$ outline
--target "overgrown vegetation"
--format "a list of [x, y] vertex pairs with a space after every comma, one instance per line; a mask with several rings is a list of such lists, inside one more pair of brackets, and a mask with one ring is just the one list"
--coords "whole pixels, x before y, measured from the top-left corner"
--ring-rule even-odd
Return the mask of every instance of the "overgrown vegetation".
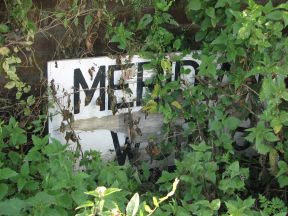
[[[5, 12], [1, 13], [0, 36], [1, 73], [5, 74], [7, 82], [4, 88], [16, 97], [12, 102], [3, 95], [0, 100], [5, 106], [1, 108], [0, 141], [0, 215], [174, 215], [286, 215], [288, 211], [288, 92], [287, 88], [288, 62], [288, 40], [287, 36], [288, 16], [288, 3], [273, 4], [269, 1], [263, 5], [252, 0], [189, 0], [185, 1], [157, 0], [144, 2], [137, 0], [122, 0], [117, 2], [80, 0], [58, 2], [53, 11], [40, 10], [31, 0], [4, 1]], [[161, 112], [165, 121], [163, 128], [169, 138], [155, 144], [155, 155], [172, 147], [178, 152], [174, 170], [149, 170], [149, 166], [143, 162], [138, 168], [131, 165], [117, 166], [114, 162], [102, 163], [99, 153], [93, 151], [87, 152], [81, 157], [79, 153], [68, 150], [68, 146], [53, 140], [48, 145], [49, 135], [45, 135], [47, 93], [34, 96], [30, 86], [22, 81], [17, 72], [20, 66], [31, 65], [40, 69], [35, 59], [33, 47], [34, 38], [40, 33], [47, 34], [55, 25], [65, 29], [66, 40], [60, 41], [54, 57], [60, 58], [93, 56], [95, 43], [101, 31], [113, 54], [138, 54], [153, 61], [147, 66], [154, 69], [155, 75], [151, 83], [153, 87], [145, 99], [144, 112]], [[192, 56], [202, 61], [195, 76], [195, 85], [187, 84], [184, 79], [171, 81], [171, 62], [191, 53], [196, 42], [202, 48]], [[182, 5], [191, 26], [199, 26], [196, 35], [187, 34], [169, 12], [177, 5]], [[181, 132], [183, 145], [179, 147], [171, 122], [180, 118], [186, 120]], [[235, 142], [235, 135], [246, 120], [250, 125], [241, 132], [245, 139], [242, 146]], [[120, 19], [115, 8], [123, 7], [130, 11], [129, 19]], [[181, 68], [182, 75], [191, 73]], [[175, 27], [179, 28], [182, 33], [172, 31]], [[181, 55], [166, 54], [180, 51]], [[142, 14], [146, 6], [149, 12]]]

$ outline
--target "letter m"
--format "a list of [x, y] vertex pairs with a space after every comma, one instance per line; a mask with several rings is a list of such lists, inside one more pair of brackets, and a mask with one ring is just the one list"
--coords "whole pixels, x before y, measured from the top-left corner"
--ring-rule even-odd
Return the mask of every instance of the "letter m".
[[99, 84], [100, 82], [100, 111], [106, 110], [105, 109], [105, 66], [100, 66], [98, 73], [97, 73], [90, 90], [86, 82], [80, 69], [78, 68], [74, 70], [74, 114], [76, 114], [80, 113], [80, 84], [85, 94], [85, 106], [86, 106], [90, 103]]

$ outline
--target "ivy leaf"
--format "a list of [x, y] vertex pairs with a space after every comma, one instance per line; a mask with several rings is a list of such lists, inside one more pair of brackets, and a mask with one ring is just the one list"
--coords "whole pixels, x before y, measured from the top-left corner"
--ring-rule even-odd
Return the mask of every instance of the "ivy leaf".
[[135, 216], [137, 214], [139, 206], [140, 199], [139, 198], [139, 194], [137, 193], [135, 193], [127, 205], [126, 210], [126, 215], [129, 216]]

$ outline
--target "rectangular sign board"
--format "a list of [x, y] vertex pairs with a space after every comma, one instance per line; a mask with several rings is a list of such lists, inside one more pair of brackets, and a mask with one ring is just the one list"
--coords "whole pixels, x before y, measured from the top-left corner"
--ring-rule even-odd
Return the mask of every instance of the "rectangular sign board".
[[[151, 160], [147, 152], [147, 147], [150, 137], [159, 138], [163, 120], [161, 114], [150, 114], [146, 117], [141, 111], [143, 99], [147, 90], [147, 86], [145, 86], [145, 81], [152, 78], [155, 73], [151, 70], [145, 70], [144, 65], [150, 61], [137, 56], [128, 58], [122, 58], [120, 65], [118, 60], [108, 57], [100, 57], [80, 59], [62, 60], [48, 62], [48, 82], [52, 90], [54, 106], [49, 109], [49, 132], [52, 138], [60, 140], [61, 142], [70, 144], [71, 148], [75, 147], [76, 138], [78, 139], [83, 151], [92, 149], [100, 152], [103, 160], [117, 160], [120, 165], [124, 164], [128, 157], [132, 157], [125, 149], [127, 142], [131, 135], [131, 128], [129, 125], [129, 116], [133, 116], [133, 121], [137, 121], [138, 126], [142, 132], [136, 136], [134, 141], [140, 153], [138, 160]], [[178, 62], [172, 62], [172, 80], [184, 79], [193, 85], [195, 78], [200, 61], [192, 58], [192, 55], [188, 55]], [[190, 73], [183, 75], [179, 72], [182, 66], [185, 69], [190, 69]], [[71, 139], [71, 127], [77, 136]], [[130, 109], [133, 115], [126, 115]]]

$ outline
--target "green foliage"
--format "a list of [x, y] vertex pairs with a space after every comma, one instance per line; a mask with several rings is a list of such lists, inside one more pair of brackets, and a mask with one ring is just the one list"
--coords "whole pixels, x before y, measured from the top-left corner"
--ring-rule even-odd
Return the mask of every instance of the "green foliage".
[[[3, 215], [100, 215], [287, 215], [288, 157], [288, 91], [286, 87], [288, 66], [288, 40], [287, 36], [288, 18], [288, 3], [277, 5], [269, 1], [264, 5], [252, 0], [213, 0], [209, 1], [191, 0], [183, 1], [184, 12], [192, 26], [199, 26], [196, 34], [188, 36], [171, 14], [178, 1], [166, 0], [146, 1], [147, 5], [153, 7], [152, 13], [141, 11], [145, 5], [142, 0], [120, 0], [115, 2], [132, 10], [130, 18], [121, 22], [108, 6], [106, 1], [83, 1], [73, 0], [52, 12], [43, 11], [43, 20], [50, 16], [56, 24], [68, 29], [79, 28], [81, 33], [59, 45], [63, 57], [69, 57], [67, 49], [74, 58], [82, 55], [74, 50], [82, 50], [93, 55], [93, 46], [101, 26], [105, 26], [107, 42], [114, 42], [121, 51], [131, 54], [139, 54], [144, 58], [151, 59], [150, 63], [144, 66], [154, 71], [154, 77], [146, 83], [149, 88], [143, 109], [147, 113], [159, 112], [163, 114], [164, 122], [163, 130], [166, 136], [157, 146], [162, 154], [173, 150], [176, 156], [175, 169], [172, 173], [162, 169], [160, 179], [152, 179], [155, 183], [151, 189], [146, 187], [144, 193], [139, 190], [151, 181], [148, 164], [142, 164], [140, 168], [127, 165], [120, 167], [111, 162], [105, 164], [101, 161], [99, 153], [93, 151], [85, 152], [82, 158], [54, 139], [48, 144], [49, 137], [36, 135], [43, 129], [39, 126], [43, 119], [33, 121], [31, 128], [21, 128], [19, 123], [13, 118], [6, 124], [2, 123], [0, 129], [0, 208]], [[4, 21], [0, 25], [0, 46], [1, 68], [7, 78], [6, 89], [15, 90], [17, 100], [28, 117], [37, 101], [31, 94], [29, 85], [21, 81], [17, 73], [17, 68], [23, 64], [23, 58], [19, 59], [19, 50], [30, 50], [37, 32], [40, 25], [32, 19], [36, 8], [31, 0], [9, 1]], [[181, 75], [190, 75], [191, 71], [181, 67], [179, 80], [172, 80], [172, 62], [177, 61], [190, 52], [201, 63], [196, 72], [194, 85], [189, 84]], [[244, 144], [248, 143], [250, 147], [244, 151], [237, 150], [235, 140], [238, 127], [249, 118], [249, 128], [242, 132], [245, 137]], [[185, 122], [181, 128], [181, 140], [180, 147], [176, 140], [174, 123], [180, 119]], [[181, 179], [179, 185], [175, 182], [171, 192], [171, 182], [177, 178]], [[231, 65], [229, 70], [220, 67], [225, 63]], [[195, 44], [200, 45], [200, 51], [195, 53]], [[80, 167], [75, 168], [76, 160]], [[183, 54], [172, 54], [179, 51]]]

